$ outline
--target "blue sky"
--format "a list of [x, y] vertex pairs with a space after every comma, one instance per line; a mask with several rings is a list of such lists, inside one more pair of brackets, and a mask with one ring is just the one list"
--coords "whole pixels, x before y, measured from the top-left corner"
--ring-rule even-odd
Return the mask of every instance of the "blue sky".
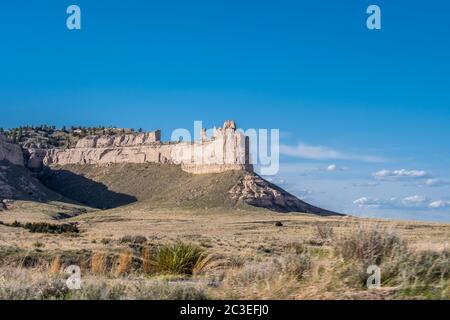
[[[236, 119], [241, 128], [280, 128], [283, 147], [281, 171], [274, 180], [296, 194], [317, 205], [365, 216], [423, 220], [450, 221], [450, 149], [448, 145], [450, 134], [450, 60], [448, 1], [294, 1], [180, 1], [84, 1], [39, 0], [28, 3], [20, 1], [2, 3], [0, 10], [0, 128], [25, 124], [84, 125], [111, 125], [149, 129], [162, 128], [166, 139], [173, 129], [192, 126], [194, 120], [202, 120], [206, 127], [219, 125], [226, 119]], [[371, 4], [378, 4], [382, 11], [382, 31], [369, 31], [366, 27], [366, 8]], [[69, 31], [66, 27], [66, 8], [71, 4], [80, 5], [82, 13], [82, 31]]]

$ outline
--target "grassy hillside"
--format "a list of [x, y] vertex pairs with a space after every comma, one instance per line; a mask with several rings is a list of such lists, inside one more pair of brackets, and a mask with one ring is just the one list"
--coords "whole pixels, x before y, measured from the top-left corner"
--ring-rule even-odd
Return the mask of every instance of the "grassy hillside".
[[193, 175], [185, 172], [178, 166], [150, 164], [117, 164], [108, 166], [72, 165], [46, 170], [41, 179], [45, 185], [67, 197], [90, 206], [103, 209], [112, 208], [140, 201], [152, 207], [197, 207], [201, 208], [216, 207], [232, 208], [236, 205], [227, 192], [242, 179], [244, 172], [230, 172], [218, 174], [202, 175]]

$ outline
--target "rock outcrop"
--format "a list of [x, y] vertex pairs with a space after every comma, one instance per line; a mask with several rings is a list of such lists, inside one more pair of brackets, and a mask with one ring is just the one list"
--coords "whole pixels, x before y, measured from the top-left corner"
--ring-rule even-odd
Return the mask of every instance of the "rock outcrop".
[[[101, 165], [127, 163], [144, 163], [175, 164], [180, 165], [184, 171], [195, 174], [217, 173], [234, 170], [242, 170], [252, 172], [254, 167], [250, 164], [249, 143], [248, 137], [236, 130], [236, 125], [234, 121], [226, 121], [223, 128], [215, 129], [211, 139], [207, 139], [205, 134], [202, 134], [202, 140], [195, 142], [179, 142], [161, 143], [160, 138], [161, 134], [159, 130], [154, 132], [127, 134], [111, 136], [90, 136], [79, 140], [74, 148], [57, 148], [48, 150], [42, 160], [43, 166], [86, 165]], [[34, 153], [30, 158], [29, 164], [34, 167], [39, 167], [39, 160], [43, 156], [39, 153]]]
[[38, 149], [33, 148], [25, 150], [27, 158], [28, 158], [27, 163], [27, 167], [32, 170], [38, 170], [42, 169], [43, 165], [44, 158], [45, 158], [48, 152], [48, 149]]
[[158, 130], [153, 132], [138, 133], [132, 134], [133, 133], [113, 136], [90, 136], [79, 140], [76, 145], [76, 148], [117, 148], [128, 147], [147, 146], [151, 146], [160, 142], [161, 132]]
[[0, 132], [0, 161], [6, 160], [12, 164], [17, 165], [24, 166], [24, 162], [22, 150], [21, 150], [20, 146], [11, 143], [7, 141], [7, 140]]
[[293, 195], [263, 179], [255, 174], [249, 173], [244, 176], [242, 180], [229, 191], [232, 199], [257, 207], [259, 207], [281, 212], [299, 212], [316, 214], [321, 215], [338, 215], [337, 213], [319, 208], [302, 201]]

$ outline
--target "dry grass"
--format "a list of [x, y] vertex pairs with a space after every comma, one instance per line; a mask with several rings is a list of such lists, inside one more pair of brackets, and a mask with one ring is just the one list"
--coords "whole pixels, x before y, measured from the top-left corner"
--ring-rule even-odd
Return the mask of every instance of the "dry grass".
[[92, 255], [91, 260], [91, 272], [95, 274], [101, 274], [99, 275], [105, 274], [107, 270], [106, 259], [107, 258], [105, 253], [97, 252]]
[[69, 290], [65, 284], [65, 279], [61, 277], [50, 276], [46, 270], [36, 269], [0, 268], [0, 300], [58, 300], [62, 299], [73, 300], [187, 300], [203, 300], [209, 298], [207, 288], [200, 284], [185, 283], [183, 282], [173, 283], [169, 281], [158, 279], [143, 279], [135, 276], [131, 276], [125, 279], [113, 279], [102, 276], [98, 276], [94, 277], [88, 276], [83, 277], [83, 282], [81, 290]]
[[225, 256], [220, 254], [211, 253], [209, 254], [204, 254], [197, 262], [192, 270], [192, 274], [197, 276], [200, 275], [205, 275], [212, 272], [216, 272], [222, 270], [224, 270], [233, 266], [233, 261], [229, 258]]
[[116, 261], [115, 266], [114, 275], [116, 276], [120, 276], [128, 274], [131, 270], [131, 266], [133, 257], [131, 252], [129, 251], [125, 251], [127, 252], [122, 252], [118, 257]]
[[151, 273], [153, 270], [151, 258], [152, 253], [149, 247], [144, 247], [142, 250], [141, 258], [142, 260], [142, 268], [144, 273], [147, 274]]
[[50, 265], [49, 270], [50, 274], [51, 274], [55, 275], [60, 274], [61, 270], [61, 260], [60, 256], [56, 256], [52, 261]]
[[[17, 284], [9, 283], [2, 295], [42, 299], [35, 293], [37, 285], [43, 288], [55, 288], [51, 278], [63, 276], [49, 272], [57, 269], [56, 256], [68, 251], [86, 255], [79, 261], [89, 261], [90, 265], [82, 269], [86, 288], [76, 296], [85, 299], [125, 299], [153, 297], [174, 299], [185, 296], [197, 298], [278, 299], [384, 299], [402, 298], [423, 299], [450, 299], [448, 270], [450, 241], [450, 225], [413, 222], [391, 222], [378, 220], [330, 217], [324, 218], [308, 215], [286, 214], [280, 215], [265, 211], [190, 210], [181, 208], [152, 210], [142, 204], [79, 216], [73, 220], [79, 223], [81, 233], [77, 235], [43, 235], [31, 233], [21, 228], [12, 228], [0, 225], [0, 259], [36, 281], [14, 279]], [[178, 256], [169, 265], [177, 265], [182, 260], [189, 261], [187, 271], [172, 271], [180, 268], [159, 268], [155, 260], [157, 248], [168, 247], [180, 242], [199, 248], [200, 252], [191, 258], [179, 259], [184, 255], [169, 253], [165, 257]], [[367, 277], [365, 265], [374, 261], [381, 264], [383, 291], [369, 291], [363, 286]], [[3, 248], [19, 248], [28, 255], [23, 259], [18, 255], [2, 257]], [[147, 241], [144, 246], [136, 244], [133, 237], [145, 234]], [[74, 294], [63, 295], [57, 292], [44, 297], [74, 298]], [[78, 259], [68, 261], [63, 254], [60, 260], [62, 266]], [[282, 221], [284, 228], [276, 228], [275, 221]], [[18, 269], [15, 264], [28, 267], [33, 269]], [[46, 256], [44, 263], [33, 260]], [[147, 286], [141, 293], [136, 286]], [[161, 278], [177, 280], [160, 282]], [[34, 249], [33, 243], [44, 244]], [[41, 270], [35, 266], [47, 266]], [[50, 278], [45, 281], [44, 272]], [[8, 283], [12, 278], [5, 277]]]
[[331, 224], [327, 223], [323, 224], [321, 223], [316, 225], [316, 233], [318, 239], [326, 241], [332, 240], [332, 239], [334, 235], [334, 230]]
[[300, 286], [300, 280], [310, 268], [310, 258], [305, 256], [295, 255], [288, 255], [279, 258], [264, 262], [253, 262], [245, 264], [243, 267], [231, 269], [226, 272], [223, 283], [217, 290], [217, 294], [226, 299], [289, 299], [293, 299]]
[[406, 250], [404, 241], [399, 236], [396, 232], [384, 228], [378, 225], [372, 225], [362, 224], [357, 226], [347, 234], [343, 235], [334, 241], [333, 245], [336, 253], [346, 260], [358, 260], [366, 266], [373, 265], [378, 265], [387, 259], [393, 259], [395, 255], [400, 254]]

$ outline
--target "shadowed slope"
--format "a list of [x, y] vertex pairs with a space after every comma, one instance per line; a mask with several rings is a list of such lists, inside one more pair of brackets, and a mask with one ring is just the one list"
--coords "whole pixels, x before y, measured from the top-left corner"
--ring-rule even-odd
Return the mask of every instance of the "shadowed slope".
[[[91, 211], [93, 209], [77, 204], [72, 200], [68, 199], [44, 186], [39, 180], [35, 178], [29, 170], [22, 166], [14, 165], [7, 161], [0, 161], [0, 205], [1, 220], [15, 220], [28, 222], [32, 221], [62, 219], [71, 217]], [[1, 201], [7, 200], [7, 206]]]
[[47, 188], [39, 182], [39, 180], [33, 177], [31, 172], [23, 166], [14, 165], [7, 161], [0, 161], [0, 199], [27, 200], [46, 202], [47, 201], [55, 201], [64, 200], [62, 196]]

